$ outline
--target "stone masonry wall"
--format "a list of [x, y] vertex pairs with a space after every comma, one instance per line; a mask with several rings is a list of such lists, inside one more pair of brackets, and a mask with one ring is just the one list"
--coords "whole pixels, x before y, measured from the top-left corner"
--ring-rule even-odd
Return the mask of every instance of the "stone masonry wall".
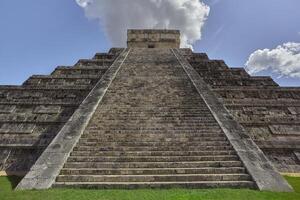
[[128, 30], [128, 33], [127, 44], [129, 48], [179, 48], [180, 46], [180, 31], [176, 30], [149, 30], [145, 29], [147, 30]]
[[120, 49], [112, 49], [109, 53], [101, 54], [96, 54], [93, 59], [85, 60], [81, 60], [72, 67], [57, 67], [51, 75], [34, 75], [24, 82], [22, 86], [0, 86], [0, 172], [8, 174], [24, 175], [36, 161], [39, 156], [60, 130], [90, 91], [109, 67], [120, 52]]
[[221, 60], [210, 60], [206, 54], [194, 53], [186, 48], [180, 51], [185, 54], [191, 64], [195, 69], [213, 89], [220, 99], [238, 122], [243, 125], [253, 139], [260, 147], [274, 164], [281, 172], [300, 172], [300, 158], [299, 154], [300, 150], [300, 88], [286, 87], [281, 87], [269, 77], [263, 77], [251, 76], [242, 68], [230, 68]]

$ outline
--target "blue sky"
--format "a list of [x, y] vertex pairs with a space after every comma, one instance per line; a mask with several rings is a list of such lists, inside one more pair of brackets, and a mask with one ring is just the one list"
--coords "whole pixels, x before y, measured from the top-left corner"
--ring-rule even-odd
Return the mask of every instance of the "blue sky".
[[[24, 1], [16, 0], [0, 0], [0, 84], [21, 84], [32, 74], [50, 74], [57, 65], [73, 65], [79, 58], [90, 58], [97, 52], [107, 51], [111, 46], [103, 31], [96, 21], [87, 19], [82, 8], [77, 5], [74, 0], [28, 0]], [[210, 58], [223, 59], [230, 67], [243, 67], [251, 53], [259, 49], [267, 48], [272, 49], [287, 42], [300, 42], [300, 0], [254, 0], [250, 1], [228, 0], [203, 0], [210, 8], [210, 13], [202, 31], [202, 39], [194, 44], [194, 51], [207, 53]], [[266, 71], [259, 75], [272, 75], [281, 86], [300, 86], [300, 78], [278, 78], [276, 74]]]

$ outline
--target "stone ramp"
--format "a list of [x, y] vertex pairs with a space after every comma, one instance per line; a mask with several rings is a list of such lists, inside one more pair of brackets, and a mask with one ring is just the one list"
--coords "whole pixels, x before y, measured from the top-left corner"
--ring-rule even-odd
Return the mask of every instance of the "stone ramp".
[[132, 49], [98, 107], [80, 139], [64, 166], [56, 180], [54, 187], [107, 188], [164, 188], [177, 187], [200, 188], [225, 187], [234, 188], [255, 188], [256, 186], [217, 122], [204, 101], [201, 97], [190, 79], [170, 49]]

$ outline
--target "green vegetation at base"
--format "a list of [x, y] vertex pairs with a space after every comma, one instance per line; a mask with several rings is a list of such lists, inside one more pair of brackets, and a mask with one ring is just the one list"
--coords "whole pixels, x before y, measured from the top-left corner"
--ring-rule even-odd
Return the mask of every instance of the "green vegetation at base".
[[293, 177], [285, 176], [286, 179], [289, 183], [294, 189], [295, 192], [300, 194], [300, 177]]
[[292, 177], [285, 177], [294, 188], [295, 192], [291, 193], [262, 192], [253, 190], [237, 189], [183, 189], [155, 190], [146, 189], [140, 190], [90, 190], [68, 189], [54, 189], [42, 191], [13, 191], [13, 189], [19, 180], [17, 177], [0, 177], [0, 200], [73, 200], [148, 200], [205, 200], [277, 200], [300, 200], [300, 178]]

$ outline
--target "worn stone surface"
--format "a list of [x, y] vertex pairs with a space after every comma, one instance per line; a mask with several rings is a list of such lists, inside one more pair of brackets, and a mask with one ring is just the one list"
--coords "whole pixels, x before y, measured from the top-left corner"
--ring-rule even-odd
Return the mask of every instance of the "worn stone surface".
[[84, 187], [107, 188], [119, 187], [124, 188], [141, 188], [146, 186], [150, 187], [154, 184], [160, 187], [167, 187], [179, 185], [189, 187], [197, 186], [204, 188], [216, 186], [225, 187], [245, 187], [252, 188], [256, 187], [251, 177], [246, 171], [215, 119], [178, 61], [170, 49], [145, 49], [133, 48], [99, 106], [77, 145], [74, 149], [56, 180], [55, 187], [72, 185], [76, 187]]
[[282, 176], [277, 172], [273, 166], [258, 147], [248, 135], [244, 129], [239, 123], [235, 121], [231, 115], [224, 106], [217, 98], [198, 73], [192, 67], [184, 58], [179, 51], [174, 49], [173, 51], [177, 58], [197, 89], [221, 127], [233, 147], [242, 161], [247, 170], [254, 180], [260, 190], [281, 191], [292, 191], [292, 189]]
[[113, 80], [128, 54], [128, 50], [124, 50], [95, 86], [79, 107], [60, 131], [48, 147], [42, 154], [21, 182], [18, 184], [17, 189], [21, 190], [26, 189], [46, 189], [51, 187], [71, 152], [81, 136], [94, 112], [97, 106], [101, 101], [107, 90]]
[[[109, 53], [101, 54], [100, 58], [97, 53], [94, 58], [90, 62], [95, 64], [87, 66], [78, 63], [72, 67], [59, 67], [50, 75], [36, 75], [31, 77], [21, 86], [0, 86], [0, 150], [2, 154], [0, 158], [1, 167], [0, 171], [5, 171], [6, 174], [25, 174], [36, 161], [39, 156], [52, 140], [78, 107], [90, 91], [103, 75], [121, 51], [118, 49], [112, 49]], [[5, 152], [10, 152], [7, 157]]]
[[269, 77], [252, 77], [242, 68], [230, 68], [223, 62], [219, 60], [211, 60], [206, 56], [191, 52], [187, 52], [185, 57], [194, 69], [198, 72], [201, 77], [211, 88], [233, 116], [247, 131], [247, 133], [264, 152], [280, 172], [286, 173], [290, 172], [295, 173], [300, 172], [300, 163], [294, 159], [294, 155], [292, 152], [300, 149], [300, 117], [300, 88], [292, 87], [280, 87]]

